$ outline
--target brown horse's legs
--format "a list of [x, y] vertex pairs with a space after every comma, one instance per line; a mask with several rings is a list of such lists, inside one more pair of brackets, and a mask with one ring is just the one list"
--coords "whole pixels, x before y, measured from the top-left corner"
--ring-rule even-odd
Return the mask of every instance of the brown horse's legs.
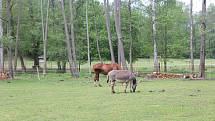
[[94, 82], [94, 86], [97, 87], [97, 81], [99, 81], [99, 73], [95, 73]]
[[99, 73], [96, 73], [94, 79], [94, 86], [97, 87], [97, 86], [101, 87], [101, 86], [99, 82]]
[[114, 93], [115, 93], [114, 88], [115, 84], [115, 80], [111, 81], [111, 92]]

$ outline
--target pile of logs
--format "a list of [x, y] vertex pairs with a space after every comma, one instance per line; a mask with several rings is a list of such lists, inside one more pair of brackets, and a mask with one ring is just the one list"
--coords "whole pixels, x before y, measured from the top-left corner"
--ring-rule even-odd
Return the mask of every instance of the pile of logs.
[[154, 72], [150, 74], [147, 74], [145, 78], [148, 79], [157, 79], [155, 78], [160, 79], [165, 79], [180, 78], [184, 78], [185, 79], [186, 78], [193, 79], [197, 77], [195, 74], [178, 74], [166, 73]]
[[0, 71], [0, 80], [5, 80], [9, 78], [9, 73], [7, 72], [2, 71], [1, 73]]

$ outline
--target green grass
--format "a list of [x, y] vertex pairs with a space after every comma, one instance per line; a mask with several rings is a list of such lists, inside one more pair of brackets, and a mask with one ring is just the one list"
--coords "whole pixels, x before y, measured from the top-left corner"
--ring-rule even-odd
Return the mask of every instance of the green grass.
[[[123, 93], [123, 88], [119, 83], [116, 87], [117, 94], [111, 94], [110, 89], [105, 82], [104, 75], [101, 80], [103, 87], [93, 87], [93, 83], [88, 79], [86, 74], [82, 74], [80, 79], [72, 79], [69, 74], [50, 74], [38, 81], [35, 75], [18, 75], [16, 80], [6, 81], [0, 81], [0, 121], [215, 121], [215, 94], [214, 96], [215, 88], [215, 81], [200, 81], [178, 80], [159, 80], [149, 81], [138, 78], [142, 81], [138, 85], [136, 93]], [[163, 93], [162, 90], [166, 90]]]

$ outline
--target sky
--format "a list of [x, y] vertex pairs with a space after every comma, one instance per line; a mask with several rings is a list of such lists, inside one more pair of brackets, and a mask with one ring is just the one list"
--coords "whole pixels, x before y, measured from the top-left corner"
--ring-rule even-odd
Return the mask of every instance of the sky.
[[[202, 0], [193, 0], [193, 11], [196, 12], [200, 12], [202, 8], [201, 5], [202, 7]], [[179, 1], [186, 3], [185, 4], [185, 5], [189, 5], [190, 4], [190, 0], [176, 0]], [[211, 5], [211, 3], [215, 4], [215, 0], [207, 0], [206, 6], [207, 5], [208, 7], [210, 3]], [[145, 3], [146, 1], [150, 1], [148, 0], [140, 0]], [[113, 2], [115, 0], [109, 0], [109, 2]], [[102, 2], [104, 1], [102, 0], [98, 0]]]

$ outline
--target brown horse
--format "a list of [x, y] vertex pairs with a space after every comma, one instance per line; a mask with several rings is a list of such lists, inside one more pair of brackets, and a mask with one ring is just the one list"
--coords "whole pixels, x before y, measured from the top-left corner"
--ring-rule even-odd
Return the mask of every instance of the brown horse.
[[110, 64], [105, 64], [100, 63], [93, 65], [93, 72], [95, 73], [94, 82], [94, 86], [101, 86], [99, 83], [99, 74], [101, 73], [105, 75], [107, 75], [110, 71], [115, 70], [121, 70], [121, 66], [120, 65], [116, 63]]

